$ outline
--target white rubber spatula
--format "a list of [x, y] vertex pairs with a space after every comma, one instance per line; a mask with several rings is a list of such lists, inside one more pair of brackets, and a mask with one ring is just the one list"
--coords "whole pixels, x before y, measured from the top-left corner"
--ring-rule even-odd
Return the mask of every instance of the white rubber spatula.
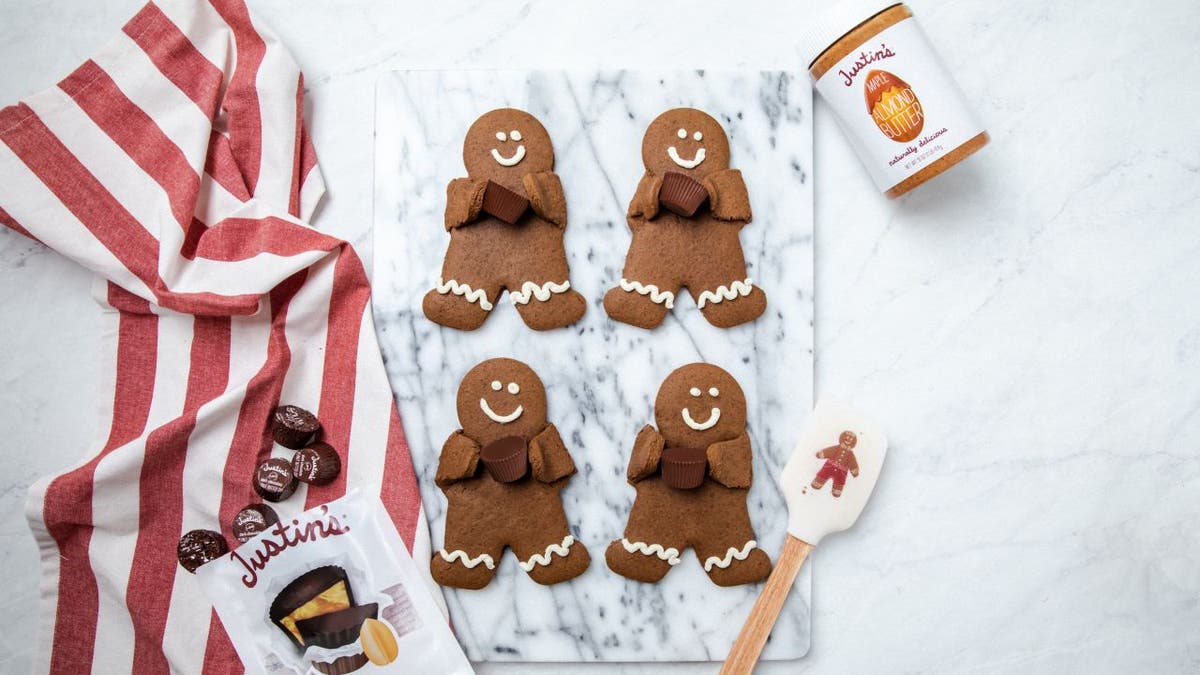
[[869, 420], [848, 406], [822, 402], [813, 412], [779, 479], [789, 510], [787, 534], [783, 549], [774, 568], [720, 671], [722, 675], [745, 674], [753, 670], [798, 572], [812, 548], [826, 535], [847, 529], [857, 520], [876, 484], [887, 449], [886, 437]]

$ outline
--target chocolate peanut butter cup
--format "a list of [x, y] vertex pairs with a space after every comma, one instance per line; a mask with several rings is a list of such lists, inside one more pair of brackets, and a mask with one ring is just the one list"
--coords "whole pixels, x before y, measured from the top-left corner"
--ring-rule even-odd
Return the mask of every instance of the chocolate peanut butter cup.
[[529, 201], [517, 193], [493, 181], [489, 180], [483, 196], [482, 210], [487, 213], [507, 223], [512, 224], [516, 223], [529, 207]]
[[327, 675], [344, 675], [358, 670], [367, 664], [368, 660], [367, 656], [362, 653], [350, 655], [341, 657], [331, 662], [313, 662], [312, 666], [319, 671]]
[[285, 447], [292, 449], [299, 449], [305, 447], [314, 439], [321, 428], [320, 423], [316, 416], [304, 409], [294, 405], [283, 405], [276, 408], [272, 415], [272, 434], [275, 441]]
[[702, 448], [675, 446], [668, 446], [663, 451], [661, 461], [662, 476], [665, 483], [672, 488], [687, 490], [697, 488], [703, 483], [707, 467], [706, 449]]
[[256, 536], [279, 522], [278, 516], [274, 510], [265, 504], [260, 503], [248, 505], [234, 516], [231, 527], [236, 538], [243, 543]]
[[333, 481], [341, 471], [341, 462], [339, 456], [333, 447], [323, 442], [317, 442], [297, 452], [292, 459], [292, 470], [295, 477], [299, 481], [314, 485], [325, 485]]
[[333, 649], [355, 642], [360, 638], [362, 624], [368, 619], [376, 618], [379, 606], [375, 603], [371, 603], [333, 612], [298, 621], [296, 625], [301, 638], [306, 646], [311, 645]]
[[660, 192], [660, 202], [663, 207], [676, 214], [688, 218], [693, 217], [708, 198], [708, 193], [704, 186], [699, 182], [686, 175], [676, 172], [666, 172], [663, 176], [662, 186]]
[[226, 541], [221, 533], [209, 530], [199, 529], [187, 532], [180, 539], [177, 546], [177, 554], [180, 565], [189, 572], [193, 573], [201, 566], [226, 554], [229, 550]]
[[297, 486], [297, 482], [292, 469], [292, 464], [289, 460], [281, 458], [274, 458], [265, 461], [258, 466], [253, 478], [253, 486], [258, 495], [266, 501], [275, 502], [283, 501], [293, 494]]
[[343, 611], [355, 605], [353, 591], [344, 569], [333, 564], [316, 568], [296, 578], [278, 593], [269, 610], [269, 619], [284, 632], [297, 648], [302, 650], [307, 646], [298, 627], [299, 622], [326, 614]]
[[526, 475], [528, 467], [528, 447], [527, 442], [524, 438], [517, 436], [511, 436], [502, 438], [486, 445], [480, 450], [480, 457], [492, 478], [501, 483], [508, 483], [517, 481]]

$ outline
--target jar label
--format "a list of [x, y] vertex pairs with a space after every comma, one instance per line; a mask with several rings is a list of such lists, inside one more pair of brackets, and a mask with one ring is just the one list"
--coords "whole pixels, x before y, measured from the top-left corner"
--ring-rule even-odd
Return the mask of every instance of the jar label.
[[915, 19], [909, 17], [883, 30], [832, 67], [816, 82], [815, 87], [833, 108], [837, 118], [878, 187], [885, 192], [984, 131]]

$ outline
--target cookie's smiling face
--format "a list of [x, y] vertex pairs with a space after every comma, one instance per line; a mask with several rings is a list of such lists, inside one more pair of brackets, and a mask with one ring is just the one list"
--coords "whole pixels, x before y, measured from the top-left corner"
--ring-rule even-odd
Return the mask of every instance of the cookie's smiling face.
[[459, 419], [465, 434], [482, 445], [507, 436], [520, 436], [530, 439], [546, 426], [546, 398], [543, 384], [534, 371], [519, 361], [500, 358], [482, 362], [466, 374], [458, 390], [457, 405]]
[[463, 158], [469, 176], [478, 179], [489, 179], [520, 192], [521, 177], [527, 174], [553, 170], [554, 160], [553, 149], [548, 133], [538, 120], [528, 113], [517, 109], [507, 108], [491, 111], [478, 118], [469, 129], [464, 143]]
[[739, 385], [727, 372], [715, 366], [697, 363], [685, 366], [676, 370], [665, 380], [658, 393], [655, 404], [655, 420], [661, 434], [668, 444], [703, 448], [716, 442], [735, 438], [745, 430], [746, 408], [744, 395]]
[[642, 155], [646, 169], [660, 175], [670, 170], [698, 179], [714, 171], [729, 168], [729, 145], [724, 130], [716, 120], [704, 112], [688, 108], [671, 109], [658, 117], [649, 125], [643, 140]]

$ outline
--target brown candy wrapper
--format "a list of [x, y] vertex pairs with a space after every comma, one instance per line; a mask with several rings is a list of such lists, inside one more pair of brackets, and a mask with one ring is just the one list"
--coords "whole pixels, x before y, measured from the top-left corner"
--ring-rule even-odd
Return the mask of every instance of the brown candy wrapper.
[[331, 446], [323, 442], [317, 442], [297, 452], [292, 459], [292, 468], [293, 474], [297, 480], [314, 485], [325, 485], [333, 481], [341, 471], [341, 461], [335, 449]]
[[515, 482], [526, 475], [528, 468], [528, 443], [524, 438], [516, 436], [502, 438], [483, 447], [480, 452], [480, 457], [492, 478], [498, 482], [505, 483]]
[[[467, 675], [473, 672], [430, 589], [378, 497], [355, 490], [336, 500], [301, 513], [280, 514], [282, 519], [240, 547], [199, 567], [196, 577], [216, 611], [248, 674], [317, 673], [335, 674], [356, 672]], [[388, 641], [361, 642], [363, 627], [370, 620], [373, 636], [387, 635]], [[404, 655], [381, 664], [369, 665], [368, 646], [373, 654]]]
[[663, 176], [662, 186], [660, 192], [660, 202], [663, 207], [678, 215], [689, 218], [694, 216], [708, 198], [708, 193], [704, 186], [699, 182], [686, 175], [676, 172], [666, 172]]
[[489, 180], [484, 195], [482, 207], [483, 211], [507, 223], [512, 224], [516, 223], [529, 207], [529, 201], [517, 193], [499, 184]]
[[706, 450], [702, 448], [697, 448], [674, 446], [669, 446], [662, 452], [661, 467], [664, 482], [669, 486], [677, 489], [688, 490], [698, 488], [703, 482], [706, 474], [707, 464]]

